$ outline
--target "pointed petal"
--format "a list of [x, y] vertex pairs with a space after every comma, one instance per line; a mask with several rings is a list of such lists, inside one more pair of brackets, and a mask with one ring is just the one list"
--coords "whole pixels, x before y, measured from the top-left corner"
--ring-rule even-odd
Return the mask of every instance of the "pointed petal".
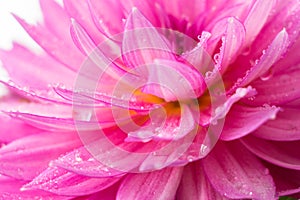
[[[282, 58], [282, 57], [286, 52], [289, 45], [289, 37], [285, 29], [284, 29], [280, 32], [279, 32], [275, 38], [266, 50], [264, 50], [262, 55], [258, 60], [254, 61], [250, 61], [250, 62], [254, 62], [254, 65], [250, 67], [249, 71], [245, 71], [245, 68], [241, 68], [229, 73], [228, 75], [228, 79], [237, 78], [237, 80], [230, 90], [229, 88], [228, 94], [234, 91], [236, 87], [248, 85], [249, 83], [258, 78], [266, 75], [270, 69], [276, 62]], [[243, 58], [241, 65], [249, 66], [249, 63], [244, 63], [245, 58], [244, 60]], [[232, 83], [236, 80], [231, 80]], [[241, 76], [245, 76], [243, 77], [241, 79]]]
[[95, 177], [108, 177], [119, 176], [125, 173], [111, 168], [110, 168], [96, 160], [87, 150], [85, 147], [81, 147], [72, 151], [65, 155], [60, 157], [56, 160], [51, 163], [53, 166], [57, 166], [61, 168], [63, 168], [74, 173], [86, 176]]
[[300, 166], [299, 149], [300, 141], [292, 141], [286, 142], [280, 141], [272, 141], [260, 139], [250, 135], [248, 136], [243, 138], [242, 141], [245, 146], [253, 153], [259, 157], [269, 162], [282, 167], [291, 169], [300, 170]]
[[4, 199], [2, 200], [8, 199], [15, 200], [19, 199], [26, 200], [36, 199], [51, 200], [65, 200], [70, 199], [70, 197], [62, 196], [60, 196], [46, 192], [40, 190], [28, 191], [22, 191], [22, 186], [27, 182], [23, 181], [17, 180], [7, 177], [0, 175], [0, 186], [1, 184], [0, 191], [0, 199]]
[[215, 38], [219, 38], [219, 35], [224, 35], [222, 38], [222, 45], [220, 49], [220, 53], [215, 55], [215, 60], [219, 66], [218, 68], [221, 70], [221, 73], [224, 73], [229, 66], [230, 63], [234, 61], [242, 47], [245, 37], [245, 28], [243, 24], [237, 19], [233, 17], [228, 17], [230, 18], [223, 19], [217, 23], [212, 31], [213, 38], [212, 36], [211, 40], [214, 40]]
[[[113, 0], [108, 2], [106, 1], [89, 0], [88, 2], [92, 17], [95, 24], [99, 31], [100, 31], [107, 36], [111, 38], [116, 34], [120, 33], [123, 29], [124, 24], [123, 21], [125, 18], [120, 2]], [[113, 15], [110, 13], [114, 13]]]
[[28, 180], [32, 179], [45, 169], [47, 168], [50, 161], [71, 150], [81, 145], [81, 142], [76, 133], [45, 133], [47, 132], [38, 134], [25, 137], [14, 141], [5, 146], [0, 149], [0, 173], [11, 176], [15, 178]]
[[180, 200], [226, 200], [227, 198], [220, 195], [212, 186], [208, 179], [207, 179], [202, 167], [200, 161], [185, 166], [181, 182], [177, 192], [177, 199]]
[[274, 199], [275, 197], [275, 187], [271, 176], [267, 173], [265, 173], [266, 169], [258, 159], [253, 155], [239, 142], [235, 141], [236, 142], [219, 143], [215, 146], [214, 150], [202, 161], [203, 166], [206, 174], [213, 186], [217, 191], [229, 198], [249, 198], [265, 200]]
[[284, 141], [288, 141], [299, 140], [300, 138], [300, 116], [299, 107], [292, 108], [284, 107], [283, 107], [281, 112], [278, 112], [278, 113], [275, 120], [273, 120], [269, 121], [264, 124], [258, 129], [252, 133], [254, 136], [270, 140]]
[[125, 30], [122, 47], [122, 53], [123, 59], [127, 67], [132, 68], [137, 68], [144, 65], [148, 63], [152, 63], [154, 59], [160, 59], [158, 58], [174, 60], [174, 56], [171, 51], [165, 39], [160, 35], [158, 31], [140, 12], [140, 11], [134, 8], [126, 21]]
[[234, 105], [226, 116], [225, 124], [220, 137], [223, 140], [233, 140], [244, 136], [250, 133], [261, 126], [265, 122], [270, 119], [275, 119], [276, 115], [280, 108], [272, 107], [248, 107], [240, 105]]
[[[14, 16], [15, 18], [31, 37], [50, 55], [58, 61], [60, 62], [69, 68], [75, 71], [79, 68], [84, 58], [81, 53], [77, 50], [75, 46], [71, 46], [65, 43], [63, 39], [59, 38], [52, 33], [44, 27], [40, 25], [35, 26], [27, 23], [22, 19], [15, 15]], [[68, 52], [67, 54], [64, 52]]]
[[247, 45], [251, 43], [256, 37], [266, 22], [276, 2], [276, 0], [272, 0], [267, 2], [263, 0], [256, 0], [251, 7], [251, 9], [248, 14], [244, 22], [244, 23], [246, 30], [246, 43]]
[[44, 171], [38, 176], [29, 183], [24, 186], [24, 190], [40, 189], [46, 191], [56, 194], [60, 195], [79, 196], [91, 194], [102, 190], [107, 188], [117, 182], [121, 178], [93, 178], [76, 174], [60, 168], [50, 167]]
[[148, 173], [134, 174], [129, 174], [123, 181], [118, 192], [117, 196], [117, 200], [129, 199], [134, 200], [144, 199], [153, 200], [173, 200], [175, 197], [176, 191], [181, 179], [183, 168], [168, 168], [161, 170]]
[[91, 15], [90, 12], [88, 4], [86, 0], [79, 0], [75, 2], [71, 0], [63, 0], [64, 10], [68, 13], [71, 18], [73, 18], [81, 24], [91, 37], [94, 43], [98, 45], [99, 43], [103, 41], [104, 37], [96, 28]]

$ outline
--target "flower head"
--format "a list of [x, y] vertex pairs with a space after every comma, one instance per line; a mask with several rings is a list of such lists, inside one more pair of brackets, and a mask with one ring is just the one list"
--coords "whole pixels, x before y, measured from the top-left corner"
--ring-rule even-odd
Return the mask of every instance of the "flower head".
[[85, 199], [253, 199], [269, 200], [285, 195], [298, 195], [300, 186], [300, 159], [298, 154], [300, 134], [299, 109], [300, 90], [296, 87], [299, 80], [299, 31], [300, 3], [295, 1], [238, 1], [183, 1], [147, 0], [142, 2], [134, 0], [82, 0], [78, 1], [64, 0], [63, 8], [53, 1], [39, 0], [45, 21], [37, 25], [31, 25], [18, 16], [13, 16], [44, 51], [39, 55], [16, 43], [10, 51], [0, 50], [0, 58], [9, 75], [0, 79], [10, 92], [0, 100], [0, 122], [4, 128], [0, 133], [0, 170], [0, 198], [43, 199], [70, 199], [78, 197]]

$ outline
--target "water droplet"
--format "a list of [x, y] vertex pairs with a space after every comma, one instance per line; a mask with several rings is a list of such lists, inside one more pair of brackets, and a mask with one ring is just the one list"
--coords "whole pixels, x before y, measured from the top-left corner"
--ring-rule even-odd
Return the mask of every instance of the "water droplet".
[[215, 62], [218, 63], [220, 58], [220, 54], [218, 53], [219, 54], [215, 54], [214, 57], [213, 57]]
[[262, 77], [261, 75], [260, 78], [262, 81], [266, 81], [270, 79], [273, 75], [273, 74], [272, 70], [267, 71], [264, 75], [263, 73]]

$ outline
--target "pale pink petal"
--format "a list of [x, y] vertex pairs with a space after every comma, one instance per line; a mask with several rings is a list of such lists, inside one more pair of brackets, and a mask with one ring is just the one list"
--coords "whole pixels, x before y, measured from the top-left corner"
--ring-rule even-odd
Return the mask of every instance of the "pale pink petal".
[[254, 135], [258, 137], [270, 140], [283, 141], [290, 141], [299, 140], [300, 138], [300, 119], [299, 106], [295, 107], [296, 108], [283, 107], [281, 112], [278, 112], [278, 113], [275, 120], [271, 120], [262, 125], [262, 126], [252, 133]]
[[248, 107], [241, 105], [234, 105], [231, 109], [226, 116], [224, 127], [221, 134], [220, 139], [225, 140], [233, 140], [244, 136], [250, 133], [261, 126], [262, 124], [271, 119], [275, 119], [276, 115], [280, 108], [272, 107]]
[[119, 178], [93, 178], [76, 174], [60, 168], [53, 167], [49, 167], [38, 176], [29, 183], [23, 186], [23, 190], [39, 189], [60, 195], [77, 196], [81, 196], [91, 194], [100, 191], [109, 187], [121, 179]]
[[104, 37], [103, 34], [101, 34], [95, 26], [91, 15], [89, 11], [89, 7], [87, 1], [85, 0], [78, 0], [75, 2], [71, 0], [63, 0], [63, 2], [65, 10], [69, 15], [69, 16], [73, 18], [77, 21], [85, 28], [95, 44], [98, 44], [103, 41]]
[[[156, 96], [160, 97], [168, 101], [172, 101], [188, 99], [195, 99], [201, 95], [206, 90], [206, 85], [202, 76], [198, 71], [190, 66], [186, 65], [182, 63], [169, 60], [155, 59], [153, 64], [147, 66], [148, 72], [148, 76], [147, 85], [142, 89], [144, 93], [149, 93]], [[165, 75], [168, 74], [168, 76]]]
[[258, 0], [254, 2], [253, 3], [253, 4], [244, 22], [244, 23], [246, 30], [246, 45], [249, 45], [256, 37], [259, 33], [266, 22], [276, 2], [276, 0], [264, 1], [266, 0]]
[[253, 153], [259, 157], [269, 162], [282, 167], [291, 169], [300, 170], [300, 166], [299, 149], [300, 142], [298, 141], [292, 141], [286, 142], [280, 141], [272, 141], [260, 139], [256, 137], [252, 136], [248, 136], [244, 138], [243, 137], [242, 141], [245, 146]]
[[268, 163], [268, 164], [265, 165], [268, 167], [269, 171], [273, 178], [276, 185], [276, 190], [277, 196], [294, 196], [293, 194], [299, 193], [300, 191], [300, 171], [298, 170], [293, 170], [280, 167]]
[[73, 149], [82, 145], [81, 142], [76, 133], [45, 133], [47, 132], [38, 134], [25, 137], [14, 141], [6, 145], [0, 149], [0, 173], [11, 176], [15, 178], [28, 180], [32, 179], [45, 169], [47, 168], [50, 161], [57, 158], [61, 155]]
[[[231, 89], [230, 88], [229, 93], [235, 90], [237, 88], [236, 87], [248, 85], [249, 83], [257, 78], [265, 76], [273, 65], [285, 54], [289, 45], [289, 37], [285, 29], [282, 30], [282, 31], [278, 33], [276, 37], [267, 49], [263, 51], [263, 55], [258, 60], [254, 61], [253, 66], [248, 70], [244, 76], [245, 77], [240, 77]], [[240, 70], [237, 70], [237, 72], [232, 72], [230, 75], [233, 77], [236, 76], [232, 73], [238, 74], [240, 76]], [[248, 63], [243, 63], [244, 65], [248, 65]], [[241, 68], [239, 69], [243, 69], [245, 68]], [[245, 62], [244, 59], [243, 62]], [[244, 73], [246, 72], [241, 72]]]
[[200, 161], [199, 161], [192, 164], [185, 166], [183, 173], [182, 179], [176, 195], [178, 200], [224, 200], [228, 199], [228, 198], [221, 196], [212, 186], [208, 179], [207, 179], [202, 167]]
[[275, 187], [272, 178], [268, 173], [262, 163], [239, 142], [235, 141], [236, 142], [218, 143], [213, 150], [202, 162], [205, 173], [215, 189], [221, 194], [229, 198], [235, 198], [242, 199], [246, 198], [266, 200], [273, 199], [275, 198]]
[[245, 36], [245, 28], [241, 22], [235, 18], [233, 17], [228, 17], [230, 18], [223, 19], [217, 23], [212, 31], [212, 38], [209, 40], [217, 40], [216, 42], [218, 42], [218, 38], [220, 38], [220, 35], [224, 35], [222, 38], [222, 45], [220, 49], [220, 53], [216, 54], [214, 58], [216, 63], [219, 67], [221, 73], [224, 73], [228, 67], [229, 64], [234, 61], [238, 54], [241, 50], [244, 40]]
[[266, 103], [274, 105], [283, 105], [289, 102], [299, 99], [300, 95], [300, 90], [297, 86], [300, 82], [300, 66], [296, 66], [298, 67], [288, 69], [283, 72], [279, 72], [275, 74], [270, 73], [260, 79], [255, 80], [250, 84], [257, 90], [257, 94], [255, 98], [245, 99], [243, 101], [248, 104], [253, 105], [261, 105]]
[[161, 170], [148, 173], [136, 174], [130, 174], [125, 178], [121, 184], [120, 188], [117, 195], [117, 200], [129, 199], [134, 200], [144, 199], [151, 200], [173, 200], [175, 197], [177, 188], [180, 182], [181, 177], [183, 168], [168, 168]]
[[187, 105], [182, 105], [180, 111], [173, 113], [164, 115], [164, 111], [160, 110], [156, 110], [151, 113], [151, 121], [149, 125], [146, 125], [137, 130], [133, 132], [128, 133], [128, 138], [127, 136], [126, 141], [148, 141], [153, 139], [162, 140], [177, 140], [185, 136], [192, 131], [195, 127], [196, 123], [193, 114], [190, 109]]
[[158, 31], [142, 14], [138, 9], [134, 8], [128, 18], [126, 22], [124, 36], [122, 43], [122, 56], [124, 61], [128, 67], [133, 68], [137, 68], [146, 64], [152, 63], [154, 59], [158, 59], [160, 58], [165, 59], [169, 59], [174, 60], [174, 55], [173, 55], [167, 42]]
[[[118, 1], [114, 0], [108, 2], [104, 1], [88, 0], [89, 6], [93, 20], [96, 26], [102, 33], [111, 38], [116, 34], [122, 32], [124, 24], [123, 21], [125, 18], [122, 7]], [[112, 16], [111, 13], [115, 13]]]
[[[14, 14], [14, 16], [16, 19], [33, 39], [50, 55], [58, 61], [60, 62], [69, 68], [75, 71], [80, 67], [80, 65], [84, 58], [82, 54], [76, 49], [74, 45], [71, 46], [66, 43], [65, 43], [63, 39], [59, 38], [52, 33], [43, 26], [41, 25], [34, 26], [27, 23], [22, 19]], [[69, 53], [64, 53], [67, 52]]]
[[57, 166], [61, 168], [63, 168], [74, 173], [92, 177], [108, 177], [119, 176], [125, 173], [111, 168], [101, 163], [94, 158], [88, 151], [85, 147], [81, 147], [79, 148], [74, 150], [65, 155], [60, 157], [56, 160], [51, 163], [53, 166]]
[[[0, 114], [0, 122], [1, 126], [0, 133], [0, 141], [3, 142], [10, 142], [17, 139], [34, 134], [41, 132], [42, 131], [25, 123], [19, 120], [15, 119], [3, 114]], [[11, 134], [6, 134], [9, 133]]]
[[61, 196], [39, 190], [29, 191], [22, 191], [22, 186], [27, 182], [23, 181], [17, 180], [1, 175], [0, 176], [0, 186], [1, 184], [0, 191], [0, 199], [3, 200], [9, 199], [14, 200], [20, 199], [25, 200], [39, 199], [48, 200], [64, 200], [71, 199], [71, 197]]

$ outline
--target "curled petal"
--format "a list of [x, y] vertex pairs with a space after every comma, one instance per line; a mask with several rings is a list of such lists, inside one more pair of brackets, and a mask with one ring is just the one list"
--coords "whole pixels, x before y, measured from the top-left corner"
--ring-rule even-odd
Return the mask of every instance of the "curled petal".
[[264, 107], [256, 107], [258, 108], [249, 107], [238, 105], [234, 105], [226, 116], [226, 118], [223, 130], [220, 138], [223, 140], [233, 140], [244, 136], [250, 133], [261, 126], [263, 123], [270, 119], [275, 119], [276, 115], [280, 108], [272, 107], [268, 106]]

